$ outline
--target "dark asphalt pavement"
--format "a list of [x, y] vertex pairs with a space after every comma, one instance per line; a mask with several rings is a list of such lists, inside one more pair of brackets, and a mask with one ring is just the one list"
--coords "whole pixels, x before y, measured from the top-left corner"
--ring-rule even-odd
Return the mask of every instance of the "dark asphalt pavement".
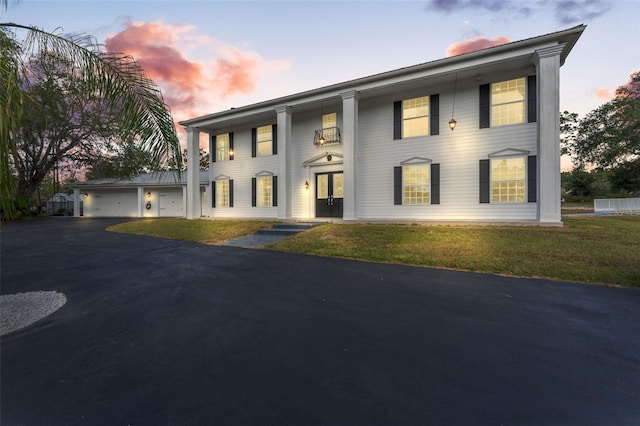
[[61, 218], [30, 222], [4, 223], [1, 228], [1, 294], [54, 289], [65, 293], [69, 302], [53, 315], [1, 339], [0, 422], [1, 426], [38, 425], [609, 425], [640, 425], [640, 290], [576, 284], [315, 257], [261, 250], [216, 246], [104, 232], [116, 219]]

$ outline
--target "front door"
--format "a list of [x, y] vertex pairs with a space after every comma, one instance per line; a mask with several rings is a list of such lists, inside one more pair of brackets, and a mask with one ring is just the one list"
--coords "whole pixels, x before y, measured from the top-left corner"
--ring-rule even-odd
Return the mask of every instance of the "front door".
[[316, 174], [316, 217], [343, 217], [343, 198], [344, 194], [343, 177], [343, 172], [333, 172], [329, 173], [322, 173]]

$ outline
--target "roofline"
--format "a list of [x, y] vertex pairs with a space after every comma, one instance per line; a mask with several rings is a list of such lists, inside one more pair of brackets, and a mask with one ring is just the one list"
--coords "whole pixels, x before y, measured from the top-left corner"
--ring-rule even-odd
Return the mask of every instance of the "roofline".
[[582, 33], [586, 29], [586, 25], [581, 24], [574, 27], [556, 32], [504, 44], [450, 57], [443, 58], [416, 65], [401, 68], [322, 87], [301, 92], [219, 112], [181, 121], [178, 124], [188, 127], [203, 122], [240, 114], [251, 110], [260, 109], [285, 105], [298, 100], [315, 96], [328, 92], [344, 91], [353, 90], [354, 86], [370, 84], [401, 76], [425, 71], [449, 65], [515, 50], [559, 40], [566, 43], [561, 53], [560, 62], [562, 66], [566, 58], [576, 43]]

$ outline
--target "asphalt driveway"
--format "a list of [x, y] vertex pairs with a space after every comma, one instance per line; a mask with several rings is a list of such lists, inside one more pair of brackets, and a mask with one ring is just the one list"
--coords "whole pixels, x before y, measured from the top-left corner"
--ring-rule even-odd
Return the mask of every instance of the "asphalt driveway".
[[322, 258], [269, 251], [216, 246], [105, 232], [104, 227], [119, 220], [59, 218], [42, 221], [7, 223], [1, 227], [1, 294], [54, 289], [67, 295], [67, 304], [49, 317], [1, 339], [0, 424], [6, 425], [563, 425], [640, 425], [640, 294], [638, 290]]

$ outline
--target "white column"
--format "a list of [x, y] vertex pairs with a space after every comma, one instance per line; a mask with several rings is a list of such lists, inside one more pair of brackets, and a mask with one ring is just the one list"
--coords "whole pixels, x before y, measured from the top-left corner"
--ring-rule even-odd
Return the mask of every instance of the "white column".
[[277, 115], [277, 135], [278, 175], [277, 201], [278, 205], [277, 210], [277, 215], [278, 219], [289, 219], [292, 215], [292, 207], [291, 202], [292, 194], [291, 190], [292, 186], [291, 177], [291, 154], [290, 150], [291, 130], [291, 118], [292, 110], [290, 106], [283, 105], [275, 108]]
[[138, 187], [137, 190], [138, 208], [138, 212], [137, 213], [138, 217], [143, 217], [143, 204], [147, 204], [145, 202], [144, 195], [145, 195], [143, 187]]
[[199, 140], [200, 132], [197, 128], [189, 127], [187, 129], [187, 174], [186, 219], [196, 219], [200, 217], [199, 182]]
[[80, 199], [81, 195], [79, 189], [75, 187], [73, 191], [74, 195], [74, 217], [79, 217], [80, 215]]
[[358, 112], [359, 92], [355, 91], [350, 91], [341, 94], [343, 102], [342, 144], [343, 150], [343, 167], [344, 187], [343, 216], [344, 220], [353, 220], [358, 219], [356, 197], [357, 155], [358, 123]]
[[560, 129], [559, 118], [560, 112], [559, 97], [560, 56], [565, 44], [561, 44], [553, 47], [540, 49], [535, 52], [533, 59], [536, 66], [537, 82], [537, 99], [538, 103], [537, 116], [538, 137], [537, 144], [537, 218], [539, 222], [556, 223], [561, 222], [561, 206], [560, 201], [561, 193], [560, 170]]

